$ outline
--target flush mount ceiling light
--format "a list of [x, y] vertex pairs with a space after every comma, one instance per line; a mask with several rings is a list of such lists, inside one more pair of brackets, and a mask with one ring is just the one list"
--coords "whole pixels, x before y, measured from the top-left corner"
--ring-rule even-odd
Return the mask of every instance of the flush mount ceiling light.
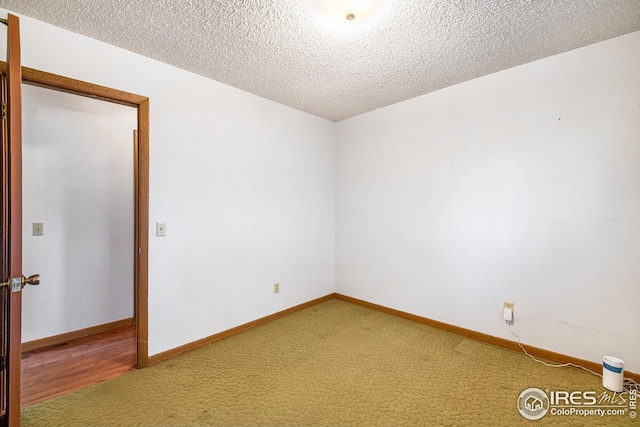
[[322, 9], [329, 19], [335, 23], [341, 25], [355, 25], [363, 22], [369, 18], [373, 13], [375, 9], [375, 0], [322, 0]]

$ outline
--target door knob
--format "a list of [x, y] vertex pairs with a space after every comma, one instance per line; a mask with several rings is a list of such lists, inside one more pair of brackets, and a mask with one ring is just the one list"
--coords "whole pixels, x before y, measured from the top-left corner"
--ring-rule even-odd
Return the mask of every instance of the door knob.
[[[13, 292], [21, 290], [24, 286], [28, 284], [33, 285], [40, 285], [40, 277], [38, 273], [34, 275], [28, 277], [28, 278], [23, 275], [19, 278], [16, 278], [1, 282], [0, 287], [10, 286]], [[19, 284], [20, 288], [16, 288]]]
[[27, 284], [32, 285], [39, 285], [40, 283], [40, 278], [39, 274], [35, 274], [28, 277], [28, 278], [23, 275], [22, 274], [21, 281], [21, 285], [23, 289]]

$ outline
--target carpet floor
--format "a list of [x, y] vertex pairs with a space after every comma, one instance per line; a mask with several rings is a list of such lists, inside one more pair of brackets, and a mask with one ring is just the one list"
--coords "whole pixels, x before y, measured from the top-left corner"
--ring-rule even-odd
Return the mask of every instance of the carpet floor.
[[538, 421], [528, 421], [517, 411], [517, 399], [523, 390], [534, 386], [543, 390], [594, 391], [599, 395], [604, 392], [599, 377], [575, 368], [549, 368], [535, 362], [523, 354], [479, 342], [413, 322], [334, 299], [156, 365], [23, 409], [22, 426], [401, 426], [528, 426], [535, 425], [580, 426], [639, 425], [629, 414], [599, 417], [546, 415]]

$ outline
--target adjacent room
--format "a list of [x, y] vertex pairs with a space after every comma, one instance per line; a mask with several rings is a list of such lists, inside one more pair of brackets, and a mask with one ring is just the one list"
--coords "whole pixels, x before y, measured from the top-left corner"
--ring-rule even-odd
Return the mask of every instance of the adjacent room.
[[640, 0], [401, 1], [397, 0], [236, 0], [230, 1], [0, 0], [0, 17], [20, 16], [23, 67], [148, 98], [149, 104], [148, 233], [145, 310], [138, 313], [135, 225], [133, 132], [139, 124], [134, 108], [91, 99], [81, 102], [24, 84], [23, 142], [33, 174], [25, 173], [24, 264], [41, 275], [41, 285], [23, 290], [23, 346], [59, 346], [57, 339], [126, 328], [132, 331], [142, 315], [145, 331], [137, 343], [138, 369], [112, 380], [22, 408], [22, 425], [528, 425], [538, 418], [545, 425], [632, 425], [637, 422], [635, 400], [640, 369]]

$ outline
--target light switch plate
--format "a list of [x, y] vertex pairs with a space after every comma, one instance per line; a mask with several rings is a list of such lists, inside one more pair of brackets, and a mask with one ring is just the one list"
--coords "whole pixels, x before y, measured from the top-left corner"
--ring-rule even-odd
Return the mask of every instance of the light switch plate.
[[157, 222], [156, 225], [156, 236], [160, 237], [165, 236], [166, 236], [166, 223], [162, 222], [163, 223]]
[[40, 236], [44, 235], [44, 223], [40, 222], [36, 222], [32, 223], [32, 235], [35, 236]]

